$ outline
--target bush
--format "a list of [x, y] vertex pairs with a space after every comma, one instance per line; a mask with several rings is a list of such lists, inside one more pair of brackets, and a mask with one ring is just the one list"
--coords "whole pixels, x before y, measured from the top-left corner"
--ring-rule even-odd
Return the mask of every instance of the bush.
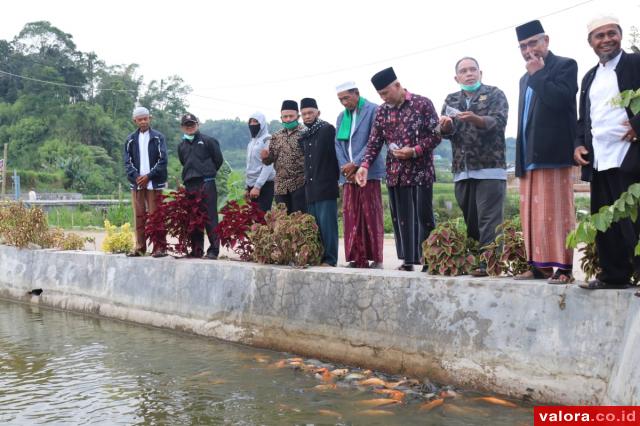
[[474, 244], [466, 237], [466, 228], [462, 219], [452, 221], [448, 221], [437, 225], [430, 235], [423, 243], [423, 252], [424, 262], [430, 274], [436, 274], [451, 276], [468, 274], [475, 265], [475, 257], [472, 253], [472, 248]]
[[42, 247], [51, 247], [53, 244], [45, 213], [39, 208], [27, 208], [23, 203], [7, 202], [0, 206], [0, 239], [6, 244], [22, 248], [26, 247], [32, 244]]
[[498, 234], [495, 241], [484, 248], [479, 260], [486, 262], [486, 269], [488, 274], [494, 276], [498, 276], [504, 273], [514, 276], [521, 274], [529, 269], [525, 250], [524, 239], [518, 217], [513, 220], [507, 220], [498, 226]]
[[248, 235], [255, 247], [253, 258], [260, 263], [290, 265], [301, 267], [320, 264], [323, 252], [323, 248], [319, 236], [319, 231], [313, 216], [297, 212], [287, 215], [286, 207], [283, 203], [279, 203], [269, 212], [265, 216], [265, 224], [255, 224], [251, 227], [251, 231]]
[[88, 239], [75, 234], [65, 234], [61, 228], [49, 228], [46, 215], [40, 208], [27, 208], [21, 203], [10, 203], [0, 204], [0, 240], [4, 243], [22, 248], [34, 245], [43, 248], [57, 248], [63, 250], [80, 250], [84, 248], [85, 243]]
[[115, 253], [127, 253], [132, 251], [134, 246], [133, 239], [133, 232], [131, 231], [130, 224], [126, 223], [118, 227], [112, 224], [107, 220], [105, 220], [104, 225], [106, 232], [106, 236], [102, 244], [102, 250], [106, 252]]
[[[151, 242], [155, 250], [169, 250], [182, 255], [186, 255], [190, 246], [192, 233], [196, 230], [204, 228], [208, 218], [203, 205], [204, 193], [200, 191], [191, 192], [182, 187], [177, 191], [173, 191], [166, 195], [160, 195], [161, 200], [155, 211], [146, 218], [145, 235]], [[176, 244], [167, 244], [167, 234], [177, 240]]]
[[251, 260], [254, 249], [254, 245], [248, 234], [251, 228], [255, 224], [265, 224], [265, 214], [259, 207], [257, 203], [251, 202], [241, 205], [236, 201], [230, 201], [220, 210], [223, 218], [213, 231], [219, 236], [221, 245], [234, 250], [234, 252], [240, 255], [241, 260], [247, 261]]

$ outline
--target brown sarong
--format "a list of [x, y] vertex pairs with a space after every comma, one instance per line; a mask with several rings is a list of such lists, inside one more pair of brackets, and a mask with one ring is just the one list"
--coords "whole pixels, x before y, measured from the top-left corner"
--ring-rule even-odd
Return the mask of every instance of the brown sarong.
[[527, 259], [530, 265], [540, 268], [558, 267], [562, 269], [571, 270], [573, 262], [573, 250], [565, 248], [565, 240], [568, 233], [575, 228], [575, 214], [573, 192], [572, 167], [565, 167], [556, 169], [538, 169], [526, 172], [524, 176], [520, 178], [520, 214], [525, 244]]

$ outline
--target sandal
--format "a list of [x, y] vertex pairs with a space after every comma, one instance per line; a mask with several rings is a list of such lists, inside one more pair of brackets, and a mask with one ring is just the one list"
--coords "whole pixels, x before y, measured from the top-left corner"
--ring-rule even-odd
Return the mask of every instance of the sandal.
[[579, 287], [588, 290], [614, 289], [624, 289], [628, 288], [629, 284], [609, 284], [605, 282], [598, 279], [594, 279], [594, 280], [580, 284], [579, 283]]
[[546, 281], [550, 284], [570, 284], [576, 280], [573, 276], [571, 271], [567, 270], [557, 269], [555, 273]]
[[533, 266], [531, 269], [513, 277], [514, 280], [521, 280], [542, 279], [547, 279], [551, 278], [553, 272], [547, 272]]

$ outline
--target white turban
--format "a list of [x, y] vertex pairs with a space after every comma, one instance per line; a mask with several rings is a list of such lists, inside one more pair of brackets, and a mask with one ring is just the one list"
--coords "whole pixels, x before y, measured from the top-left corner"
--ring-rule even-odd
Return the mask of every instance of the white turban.
[[139, 106], [139, 107], [134, 108], [132, 115], [133, 120], [134, 119], [138, 117], [145, 116], [149, 116], [150, 114], [148, 109], [144, 107]]
[[357, 87], [356, 83], [352, 81], [348, 81], [336, 86], [336, 92], [338, 93], [349, 90], [353, 89], [357, 89]]

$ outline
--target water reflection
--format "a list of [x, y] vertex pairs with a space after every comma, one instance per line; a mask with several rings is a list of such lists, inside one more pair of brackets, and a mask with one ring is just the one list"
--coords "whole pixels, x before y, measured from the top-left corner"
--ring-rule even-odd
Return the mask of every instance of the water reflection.
[[[399, 424], [449, 425], [486, 424], [498, 425], [531, 424], [532, 407], [512, 407], [489, 404], [476, 394], [458, 391], [454, 397], [425, 410], [430, 402], [420, 395], [401, 397], [391, 389], [387, 392], [375, 381], [362, 383], [366, 376], [346, 381], [347, 374], [358, 375], [350, 368], [334, 379], [314, 371], [308, 359], [299, 361], [304, 367], [292, 365], [285, 354], [259, 350], [213, 340], [118, 322], [0, 301], [0, 424], [232, 424], [236, 425], [317, 424]], [[380, 401], [399, 399], [403, 400], [387, 404]]]

